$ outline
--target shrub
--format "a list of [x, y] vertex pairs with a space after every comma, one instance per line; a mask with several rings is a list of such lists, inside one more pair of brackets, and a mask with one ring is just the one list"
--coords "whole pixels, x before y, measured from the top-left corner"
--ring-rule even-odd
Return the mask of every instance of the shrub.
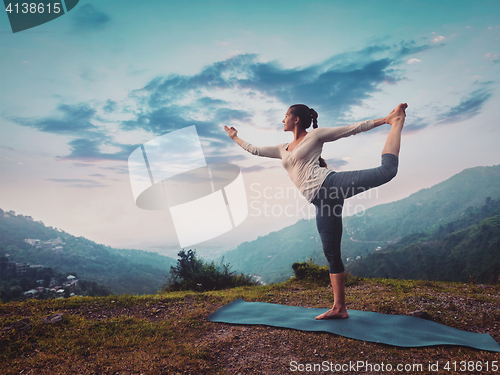
[[170, 273], [171, 278], [164, 287], [164, 291], [195, 290], [200, 291], [217, 290], [242, 286], [249, 286], [258, 285], [259, 283], [253, 279], [251, 275], [238, 274], [230, 270], [231, 266], [222, 262], [218, 266], [213, 261], [209, 263], [197, 258], [195, 251], [191, 250], [186, 251], [182, 250], [178, 254], [179, 258], [176, 267], [171, 267]]
[[320, 266], [316, 264], [310, 259], [306, 262], [297, 263], [293, 263], [292, 268], [294, 271], [296, 278], [300, 280], [306, 280], [315, 282], [329, 280], [329, 271], [328, 266]]
[[[314, 282], [321, 282], [321, 283], [330, 281], [329, 272], [328, 266], [320, 266], [316, 264], [311, 259], [306, 262], [297, 263], [293, 263], [292, 268], [295, 273], [295, 277], [300, 280], [304, 280]], [[345, 273], [345, 287], [361, 284], [359, 283], [365, 279], [362, 277], [354, 276], [349, 273]]]

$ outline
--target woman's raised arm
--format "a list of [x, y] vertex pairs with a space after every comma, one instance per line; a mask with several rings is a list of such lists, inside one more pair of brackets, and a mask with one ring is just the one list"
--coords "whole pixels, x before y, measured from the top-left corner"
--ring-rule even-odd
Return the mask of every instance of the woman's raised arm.
[[273, 146], [257, 147], [252, 145], [247, 142], [243, 141], [242, 139], [237, 136], [237, 130], [233, 127], [224, 126], [224, 130], [227, 132], [228, 136], [245, 150], [250, 153], [254, 155], [273, 158], [281, 158], [280, 150], [278, 146]]

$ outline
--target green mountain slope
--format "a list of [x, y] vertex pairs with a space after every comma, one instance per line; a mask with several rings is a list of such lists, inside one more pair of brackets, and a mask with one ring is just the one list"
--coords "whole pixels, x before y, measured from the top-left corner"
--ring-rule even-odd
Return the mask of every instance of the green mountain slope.
[[386, 250], [369, 254], [366, 258], [357, 261], [347, 266], [347, 271], [354, 275], [369, 277], [380, 277], [404, 279], [414, 279], [459, 281], [466, 282], [472, 279], [477, 282], [486, 283], [497, 282], [500, 274], [500, 215], [496, 215], [469, 227], [446, 235], [434, 235], [430, 232], [415, 234], [407, 237], [400, 243], [390, 246]]
[[[157, 292], [165, 281], [165, 276], [170, 272], [170, 266], [177, 264], [175, 260], [155, 253], [138, 250], [124, 250], [116, 249], [93, 242], [82, 237], [75, 237], [63, 231], [46, 226], [41, 222], [35, 221], [30, 217], [0, 210], [0, 256], [7, 254], [10, 261], [34, 265], [38, 264], [50, 267], [59, 272], [69, 272], [76, 273], [79, 278], [96, 282], [109, 288], [113, 293], [144, 294]], [[36, 248], [25, 241], [25, 239], [37, 239], [43, 241], [52, 240], [61, 238], [62, 252], [58, 252], [51, 248]]]
[[487, 197], [494, 199], [500, 198], [500, 165], [495, 166], [469, 168], [430, 188], [423, 189], [401, 200], [394, 202], [373, 207], [366, 211], [366, 215], [360, 217], [352, 216], [345, 219], [345, 226], [351, 229], [353, 234], [357, 240], [372, 241], [387, 241], [400, 238], [417, 231], [424, 230], [443, 224], [455, 219], [468, 208], [482, 205]]

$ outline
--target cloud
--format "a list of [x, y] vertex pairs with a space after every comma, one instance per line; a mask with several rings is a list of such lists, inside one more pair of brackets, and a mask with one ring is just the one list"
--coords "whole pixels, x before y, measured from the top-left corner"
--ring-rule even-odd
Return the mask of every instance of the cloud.
[[494, 53], [490, 52], [492, 53], [487, 53], [483, 56], [488, 59], [490, 59], [491, 58], [493, 63], [495, 63], [495, 64], [500, 62], [499, 55], [498, 53]]
[[108, 99], [103, 107], [103, 111], [108, 114], [114, 112], [118, 109], [118, 107], [117, 103], [109, 99]]
[[[70, 136], [74, 139], [68, 142], [71, 150], [71, 154], [64, 156], [58, 156], [57, 159], [62, 160], [76, 160], [88, 162], [92, 162], [106, 160], [127, 160], [130, 154], [138, 145], [121, 144], [112, 140], [112, 136], [108, 134], [105, 127], [95, 125], [97, 114], [97, 110], [88, 104], [81, 104], [71, 105], [61, 104], [56, 108], [60, 115], [38, 119], [28, 118], [9, 118], [20, 125], [31, 127], [43, 132]], [[114, 153], [104, 153], [99, 150], [104, 145], [117, 147], [122, 150]], [[81, 163], [74, 166], [87, 166]], [[108, 99], [107, 106], [112, 105]]]
[[[257, 100], [281, 102], [283, 107], [300, 102], [306, 103], [332, 116], [338, 116], [371, 96], [384, 83], [395, 83], [398, 79], [390, 67], [400, 56], [403, 48], [409, 51], [409, 46], [401, 47], [395, 52], [393, 58], [373, 58], [373, 55], [390, 49], [376, 46], [341, 57], [335, 56], [322, 63], [302, 68], [285, 69], [275, 62], [259, 62], [256, 55], [239, 55], [224, 61], [216, 62], [206, 67], [198, 74], [191, 76], [174, 75], [166, 77], [158, 77], [134, 93], [141, 107], [140, 113], [135, 120], [122, 122], [122, 129], [127, 130], [140, 128], [157, 134], [182, 127], [186, 121], [193, 122], [185, 117], [186, 113], [203, 109], [206, 119], [204, 125], [210, 127], [228, 117], [242, 121], [249, 121], [252, 115], [241, 108], [229, 108], [237, 104], [231, 98], [248, 102]], [[184, 103], [182, 107], [175, 103], [180, 102]]]
[[215, 99], [208, 97], [203, 97], [198, 99], [197, 100], [199, 104], [199, 105], [206, 106], [218, 105], [220, 106], [230, 104], [227, 101], [219, 99]]
[[124, 174], [129, 174], [128, 167], [124, 166], [119, 166], [117, 167], [99, 167], [99, 169], [105, 170], [109, 170], [115, 172], [115, 173]]
[[233, 120], [246, 121], [251, 121], [252, 116], [249, 112], [242, 110], [233, 109], [227, 108], [221, 108], [217, 110], [216, 111], [215, 116], [221, 123], [235, 121]]
[[96, 113], [95, 109], [91, 108], [88, 104], [83, 104], [71, 105], [61, 104], [56, 108], [61, 114], [61, 116], [53, 117], [49, 117], [42, 119], [9, 118], [13, 121], [21, 125], [32, 127], [40, 131], [58, 134], [74, 135], [79, 134], [96, 132], [98, 129], [91, 121]]
[[415, 41], [403, 41], [398, 45], [399, 51], [399, 56], [403, 58], [409, 55], [418, 53], [433, 48], [435, 48], [435, 46], [429, 45], [420, 45]]
[[88, 3], [83, 5], [76, 8], [76, 11], [71, 12], [73, 24], [73, 30], [79, 32], [83, 32], [97, 30], [102, 30], [106, 28], [109, 24], [111, 19], [108, 15], [96, 9], [92, 4]]
[[483, 88], [476, 90], [466, 97], [462, 98], [461, 102], [457, 106], [453, 107], [444, 113], [437, 117], [438, 123], [439, 124], [451, 123], [458, 122], [471, 118], [478, 114], [484, 103], [492, 96], [491, 91]]
[[84, 68], [80, 74], [80, 78], [86, 81], [94, 83], [99, 81], [105, 78], [104, 74], [100, 72], [93, 69], [88, 68]]
[[[267, 124], [280, 123], [282, 113], [290, 104], [305, 103], [315, 108], [321, 114], [321, 126], [331, 125], [383, 88], [383, 84], [394, 84], [403, 78], [397, 67], [408, 60], [408, 55], [435, 47], [431, 45], [419, 45], [413, 40], [389, 46], [381, 44], [367, 47], [361, 50], [335, 55], [321, 62], [303, 67], [285, 68], [275, 61], [261, 62], [256, 54], [243, 54], [205, 66], [199, 73], [191, 75], [173, 75], [156, 77], [141, 88], [131, 92], [126, 105], [109, 100], [103, 103], [60, 104], [57, 108], [58, 115], [37, 119], [29, 118], [10, 119], [21, 125], [32, 127], [40, 131], [70, 136], [69, 145], [71, 153], [56, 158], [86, 163], [105, 160], [126, 161], [131, 152], [140, 144], [124, 144], [116, 141], [116, 134], [106, 127], [106, 121], [118, 125], [122, 133], [137, 131], [149, 133], [152, 138], [168, 132], [195, 125], [201, 138], [206, 157], [216, 157], [237, 160], [226, 151], [233, 149], [221, 125], [229, 123], [260, 127], [267, 126], [266, 131], [273, 131]], [[96, 14], [95, 9], [90, 4], [84, 11], [85, 15]], [[113, 152], [104, 152], [104, 146], [113, 146], [119, 150]], [[128, 120], [114, 120], [122, 114], [127, 114]]]
[[[238, 55], [226, 60], [215, 62], [203, 68], [199, 73], [192, 75], [172, 75], [153, 79], [142, 88], [131, 93], [130, 97], [138, 104], [135, 118], [120, 122], [121, 131], [142, 130], [151, 133], [153, 137], [192, 125], [196, 125], [199, 136], [209, 141], [211, 151], [204, 153], [207, 157], [223, 154], [230, 158], [225, 151], [231, 148], [226, 134], [222, 129], [222, 124], [230, 123], [235, 124], [242, 123], [255, 126], [258, 121], [264, 124], [279, 123], [280, 119], [275, 118], [278, 107], [280, 116], [286, 107], [295, 103], [306, 103], [319, 111], [322, 117], [329, 119], [322, 122], [322, 127], [334, 123], [336, 118], [341, 117], [353, 107], [360, 104], [387, 83], [396, 83], [399, 79], [391, 65], [398, 63], [402, 56], [414, 51], [423, 50], [413, 43], [408, 43], [395, 47], [375, 46], [359, 51], [330, 58], [319, 64], [297, 68], [284, 68], [276, 62], [261, 62], [255, 54]], [[388, 52], [394, 56], [374, 57]], [[269, 110], [274, 108], [275, 113], [271, 114]]]
[[88, 189], [98, 187], [102, 187], [107, 186], [97, 181], [85, 179], [46, 179], [46, 181], [50, 181], [64, 184], [68, 187], [73, 187], [84, 188]]
[[91, 163], [85, 163], [75, 162], [77, 163], [73, 163], [73, 166], [81, 168], [82, 167], [91, 167], [94, 165]]
[[409, 58], [411, 59], [407, 60], [407, 64], [411, 64], [420, 62], [422, 61], [416, 58]]
[[446, 38], [443, 36], [437, 36], [433, 38], [432, 41], [432, 42], [437, 43], [444, 40]]
[[[122, 121], [121, 125], [121, 129], [126, 131], [135, 130], [145, 130], [153, 135], [151, 139], [162, 134], [190, 126], [195, 125], [199, 136], [210, 141], [211, 146], [216, 147], [228, 147], [227, 142], [227, 135], [222, 129], [219, 122], [221, 119], [214, 116], [213, 109], [207, 108], [203, 109], [189, 106], [179, 106], [172, 104], [170, 105], [160, 105], [157, 109], [143, 110], [137, 116], [135, 120]], [[231, 116], [229, 112], [225, 112], [221, 118], [227, 121]], [[205, 117], [210, 117], [210, 119], [194, 119], [202, 114]], [[241, 117], [243, 114], [232, 113], [237, 117]], [[203, 114], [192, 112], [199, 112], [203, 111], [207, 112]]]
[[425, 128], [430, 125], [431, 125], [431, 123], [428, 119], [424, 119], [423, 117], [416, 116], [412, 114], [412, 115], [407, 117], [405, 121], [404, 130], [406, 134], [413, 133], [421, 130]]
[[[92, 162], [107, 160], [112, 160], [116, 161], [127, 160], [132, 151], [140, 145], [126, 145], [113, 142], [106, 142], [101, 139], [96, 140], [80, 138], [73, 140], [68, 143], [71, 149], [71, 153], [66, 156], [58, 156], [57, 159], [62, 160], [78, 160]], [[121, 148], [120, 151], [113, 153], [104, 153], [100, 151], [100, 146], [104, 144]]]

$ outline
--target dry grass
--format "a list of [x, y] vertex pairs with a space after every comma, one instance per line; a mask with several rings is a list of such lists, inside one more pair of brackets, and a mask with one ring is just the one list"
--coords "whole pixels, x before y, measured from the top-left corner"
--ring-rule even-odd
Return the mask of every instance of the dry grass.
[[[428, 363], [440, 362], [440, 369], [446, 362], [475, 361], [499, 361], [499, 354], [458, 347], [400, 348], [359, 341], [325, 333], [313, 333], [259, 326], [239, 326], [209, 322], [205, 318], [212, 312], [237, 298], [242, 298], [248, 301], [259, 301], [311, 307], [328, 307], [333, 301], [328, 285], [309, 284], [292, 280], [285, 283], [202, 293], [181, 292], [143, 296], [114, 296], [103, 298], [75, 298], [51, 301], [31, 301], [0, 305], [0, 374], [268, 374], [302, 373], [291, 371], [290, 363], [319, 364], [323, 362], [344, 363], [351, 361], [367, 361], [373, 364], [423, 364], [424, 371], [406, 371], [402, 373], [428, 373]], [[500, 343], [500, 287], [450, 283], [369, 279], [350, 279], [348, 283], [348, 308], [394, 314], [406, 314], [415, 310], [425, 310], [432, 316], [434, 321], [465, 330], [489, 333]], [[65, 314], [60, 324], [44, 324], [41, 319], [55, 313]], [[361, 373], [381, 373], [377, 371], [365, 371]], [[306, 374], [326, 373], [310, 371]]]

